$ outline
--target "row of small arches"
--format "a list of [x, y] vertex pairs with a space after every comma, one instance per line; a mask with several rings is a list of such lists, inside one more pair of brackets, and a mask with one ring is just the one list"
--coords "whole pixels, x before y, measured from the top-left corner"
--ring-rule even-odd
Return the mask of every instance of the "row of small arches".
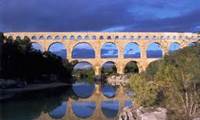
[[[88, 43], [79, 43], [75, 45], [72, 50], [72, 58], [95, 58], [95, 51], [93, 47]], [[116, 44], [108, 42], [103, 45], [101, 49], [101, 58], [117, 58], [118, 56], [118, 49], [116, 45]], [[140, 58], [141, 56], [140, 47], [137, 43], [133, 42], [127, 44], [124, 50], [124, 58]], [[148, 58], [159, 58], [163, 56], [163, 51], [160, 44], [156, 43], [151, 43], [150, 45], [149, 43], [147, 50], [146, 49], [147, 57]], [[65, 47], [62, 43], [56, 42], [57, 43], [53, 43], [49, 46], [48, 51], [54, 53], [63, 58], [66, 58], [67, 56], [67, 51]], [[180, 48], [180, 44], [175, 42], [169, 46], [169, 52], [172, 52], [177, 50]], [[41, 45], [37, 43], [32, 43], [33, 48], [38, 50], [43, 51], [43, 49]], [[193, 46], [197, 44], [193, 42], [189, 44], [187, 45], [189, 46]]]
[[[98, 40], [96, 39], [103, 40], [109, 40], [113, 39], [118, 40], [122, 39], [123, 40], [139, 40], [143, 39], [148, 40], [158, 40], [156, 39], [163, 40], [167, 40], [171, 39], [176, 40], [188, 39], [192, 39], [193, 40], [198, 39], [197, 37], [193, 36], [187, 36], [179, 35], [181, 36], [163, 35], [159, 36], [153, 35], [154, 36], [150, 35], [145, 35], [147, 36], [141, 35], [136, 35], [138, 36], [134, 35], [130, 36], [123, 35], [125, 36], [117, 36], [119, 35], [113, 36], [109, 35], [107, 36], [99, 35], [101, 36], [91, 35], [84, 35], [86, 36], [78, 35], [79, 36], [72, 35], [68, 36], [64, 35], [65, 36], [58, 35], [54, 36], [50, 35], [46, 36], [40, 35], [42, 36], [31, 36], [30, 38], [33, 40]], [[17, 37], [19, 38], [20, 36], [15, 37], [17, 38]], [[26, 35], [25, 37], [27, 37]]]

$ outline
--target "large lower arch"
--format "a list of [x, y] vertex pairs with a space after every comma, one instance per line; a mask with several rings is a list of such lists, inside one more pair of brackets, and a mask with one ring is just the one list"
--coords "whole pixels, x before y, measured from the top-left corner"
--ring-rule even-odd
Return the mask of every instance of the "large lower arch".
[[108, 75], [112, 74], [117, 73], [117, 69], [116, 64], [112, 61], [108, 61], [106, 62], [102, 65], [101, 72], [102, 75]]
[[140, 49], [138, 44], [137, 43], [131, 42], [132, 43], [128, 43], [125, 48], [124, 51], [124, 58], [140, 58]]
[[82, 42], [84, 43], [79, 43], [74, 46], [72, 53], [72, 58], [95, 58], [95, 51], [92, 46], [88, 43], [86, 43]]
[[32, 42], [34, 43], [31, 43], [31, 48], [35, 50], [37, 50], [43, 52], [43, 48], [42, 45], [36, 42]]
[[93, 68], [93, 65], [90, 63], [86, 61], [83, 61], [79, 62], [74, 66], [73, 71], [73, 75], [76, 80], [84, 81], [89, 82], [94, 82], [95, 72]]
[[59, 56], [64, 59], [65, 59], [67, 55], [67, 51], [64, 45], [65, 44], [63, 44], [59, 42], [54, 42], [56, 43], [52, 43], [49, 47], [48, 50], [49, 51], [57, 55], [58, 56]]
[[135, 73], [139, 73], [139, 68], [136, 61], [131, 61], [127, 63], [124, 68], [124, 73], [130, 73], [134, 74]]
[[174, 42], [170, 44], [169, 49], [169, 53], [171, 53], [179, 49], [180, 49], [180, 44], [176, 42]]
[[161, 58], [163, 55], [162, 49], [160, 44], [158, 43], [154, 43], [156, 42], [149, 44], [147, 50], [146, 49], [147, 57], [148, 58]]
[[101, 58], [117, 58], [118, 56], [118, 51], [117, 47], [115, 43], [107, 42], [109, 43], [106, 43], [102, 46], [101, 51]]

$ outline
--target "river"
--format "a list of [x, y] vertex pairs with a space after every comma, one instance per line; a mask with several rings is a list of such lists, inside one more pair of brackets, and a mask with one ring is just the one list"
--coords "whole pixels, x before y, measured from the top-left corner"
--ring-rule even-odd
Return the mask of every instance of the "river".
[[130, 95], [121, 88], [114, 87], [107, 85], [103, 85], [99, 93], [97, 91], [94, 84], [84, 83], [76, 83], [70, 88], [65, 88], [53, 89], [44, 91], [30, 92], [23, 95], [10, 100], [4, 101], [0, 104], [1, 109], [1, 113], [0, 117], [3, 120], [83, 120], [113, 120], [117, 119], [119, 112], [124, 106], [128, 106], [128, 107], [132, 106]]

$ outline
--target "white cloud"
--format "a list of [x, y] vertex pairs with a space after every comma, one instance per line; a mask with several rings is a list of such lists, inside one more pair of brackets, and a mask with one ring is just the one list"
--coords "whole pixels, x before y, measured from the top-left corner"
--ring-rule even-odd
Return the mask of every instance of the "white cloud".
[[107, 28], [102, 30], [102, 32], [116, 32], [125, 31], [127, 28], [127, 26], [116, 26], [118, 27], [113, 27]]

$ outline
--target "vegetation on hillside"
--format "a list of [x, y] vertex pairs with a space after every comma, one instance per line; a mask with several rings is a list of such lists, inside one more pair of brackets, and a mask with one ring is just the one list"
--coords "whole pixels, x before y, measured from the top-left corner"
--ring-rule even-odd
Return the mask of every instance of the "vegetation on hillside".
[[134, 100], [137, 106], [161, 106], [166, 107], [169, 111], [170, 119], [176, 120], [190, 120], [194, 117], [200, 114], [200, 45], [195, 46], [187, 47], [165, 56], [163, 59], [151, 63], [145, 72], [138, 74], [134, 74], [130, 79], [130, 86], [135, 93]]
[[1, 78], [5, 79], [3, 80], [10, 79], [21, 81], [26, 81], [27, 83], [31, 83], [36, 81], [39, 82], [45, 82], [60, 81], [68, 83], [72, 83], [72, 76], [73, 64], [69, 63], [67, 60], [63, 60], [62, 58], [55, 55], [50, 52], [42, 52], [38, 50], [33, 49], [30, 41], [28, 37], [24, 37], [24, 39], [22, 39], [18, 37], [14, 41], [12, 37], [6, 38], [2, 36], [1, 41], [3, 38], [2, 51], [3, 51], [0, 59], [2, 64], [1, 65], [0, 78]]

